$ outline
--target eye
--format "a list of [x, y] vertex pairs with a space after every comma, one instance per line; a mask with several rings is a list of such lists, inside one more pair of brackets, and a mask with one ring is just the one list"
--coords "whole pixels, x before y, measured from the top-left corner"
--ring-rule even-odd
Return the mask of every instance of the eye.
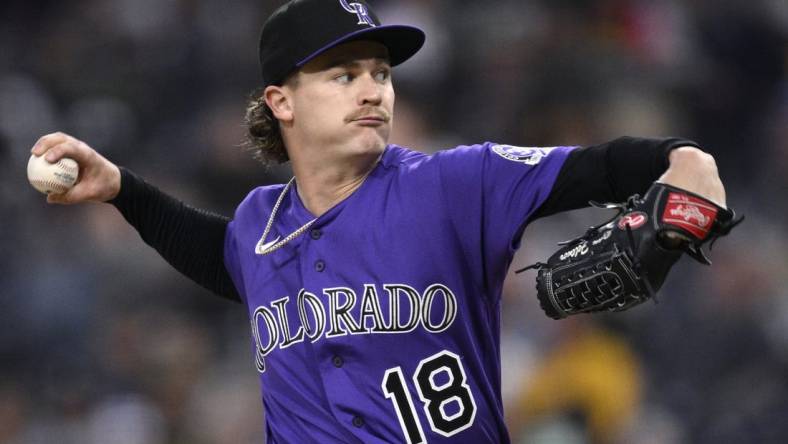
[[342, 84], [346, 84], [351, 82], [352, 80], [352, 75], [349, 73], [344, 73], [334, 77], [335, 78], [333, 79]]
[[389, 79], [390, 75], [390, 70], [388, 69], [381, 69], [380, 71], [376, 72], [375, 77], [377, 81], [383, 82]]

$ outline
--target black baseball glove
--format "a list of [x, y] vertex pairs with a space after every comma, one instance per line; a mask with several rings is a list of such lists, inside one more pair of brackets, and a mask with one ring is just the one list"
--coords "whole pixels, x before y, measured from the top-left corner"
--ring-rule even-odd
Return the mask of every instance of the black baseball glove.
[[612, 220], [591, 228], [581, 237], [561, 243], [562, 247], [548, 259], [547, 263], [538, 263], [515, 272], [519, 273], [532, 268], [538, 269], [536, 289], [540, 304], [549, 317], [557, 319], [580, 313], [624, 310], [652, 298], [662, 285], [671, 268], [684, 252], [706, 266], [711, 263], [701, 248], [705, 243], [710, 243], [709, 249], [718, 237], [727, 235], [744, 217], [736, 218], [733, 210], [723, 208], [700, 196], [677, 187], [655, 182], [642, 199], [637, 193], [621, 204], [590, 204], [597, 207], [618, 209], [618, 213]]

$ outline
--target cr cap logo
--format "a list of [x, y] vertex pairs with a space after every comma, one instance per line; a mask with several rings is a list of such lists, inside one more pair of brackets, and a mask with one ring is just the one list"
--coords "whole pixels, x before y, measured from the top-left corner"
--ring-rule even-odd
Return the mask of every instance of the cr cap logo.
[[621, 218], [618, 223], [618, 228], [622, 230], [626, 230], [626, 226], [629, 225], [630, 229], [634, 230], [640, 227], [647, 221], [648, 217], [645, 213], [641, 212], [633, 212], [626, 215]]
[[497, 144], [490, 147], [495, 153], [508, 160], [523, 163], [527, 165], [535, 165], [539, 163], [541, 159], [547, 156], [555, 147], [521, 147], [509, 145], [503, 145]]
[[339, 0], [339, 2], [343, 8], [345, 10], [350, 13], [356, 14], [359, 20], [358, 25], [362, 25], [365, 24], [370, 26], [375, 27], [376, 25], [371, 17], [370, 17], [366, 7], [360, 3], [349, 3], [345, 0]]

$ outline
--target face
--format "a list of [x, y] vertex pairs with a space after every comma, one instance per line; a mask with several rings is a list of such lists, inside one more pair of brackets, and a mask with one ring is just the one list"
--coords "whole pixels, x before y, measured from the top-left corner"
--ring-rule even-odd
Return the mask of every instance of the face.
[[381, 44], [375, 42], [359, 41], [341, 45], [326, 52], [306, 64], [284, 88], [289, 99], [291, 121], [285, 123], [291, 134], [290, 140], [302, 149], [319, 151], [322, 155], [361, 155], [381, 153], [386, 146], [391, 128], [395, 95], [393, 90], [387, 49]]

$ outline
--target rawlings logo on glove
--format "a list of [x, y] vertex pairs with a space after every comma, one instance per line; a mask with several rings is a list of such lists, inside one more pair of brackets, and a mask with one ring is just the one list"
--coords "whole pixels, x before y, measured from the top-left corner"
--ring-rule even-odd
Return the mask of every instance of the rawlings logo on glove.
[[713, 204], [710, 205], [704, 200], [690, 196], [672, 192], [668, 194], [668, 199], [663, 216], [663, 221], [683, 228], [691, 232], [698, 238], [705, 238], [708, 233], [711, 223], [715, 218], [717, 214], [717, 206]]
[[636, 194], [621, 204], [591, 204], [598, 207], [619, 209], [618, 213], [612, 220], [591, 228], [581, 237], [558, 244], [563, 246], [548, 259], [547, 263], [538, 263], [515, 272], [519, 273], [530, 268], [537, 268], [537, 295], [541, 306], [549, 317], [557, 319], [580, 313], [624, 310], [652, 298], [662, 285], [671, 268], [684, 252], [705, 265], [711, 264], [701, 247], [706, 243], [712, 245], [717, 238], [728, 234], [744, 217], [736, 219], [733, 210], [723, 208], [704, 198], [688, 191], [662, 183], [654, 183], [643, 198]]

